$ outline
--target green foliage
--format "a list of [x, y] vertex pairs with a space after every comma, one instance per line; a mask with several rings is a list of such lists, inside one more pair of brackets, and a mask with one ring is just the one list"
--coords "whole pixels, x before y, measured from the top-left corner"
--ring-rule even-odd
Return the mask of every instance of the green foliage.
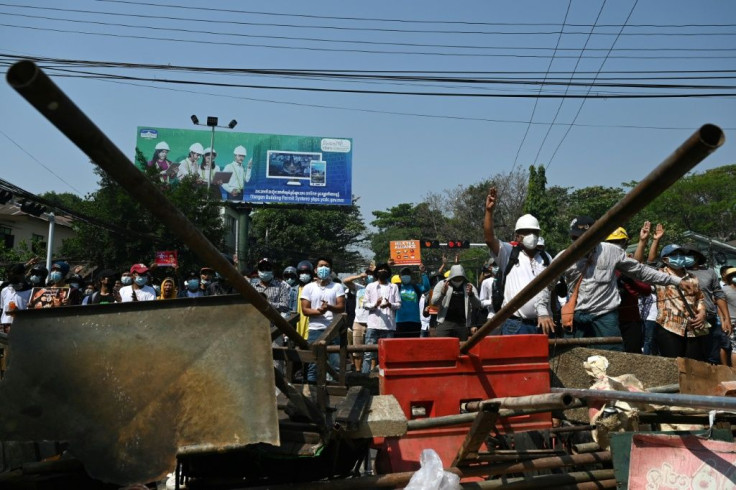
[[260, 257], [266, 257], [275, 261], [282, 270], [287, 266], [296, 266], [301, 260], [309, 260], [314, 263], [317, 258], [324, 256], [332, 259], [335, 272], [355, 271], [365, 267], [366, 260], [357, 248], [364, 244], [365, 225], [360, 214], [359, 208], [354, 202], [352, 206], [320, 207], [313, 207], [306, 209], [293, 209], [277, 206], [258, 210], [253, 213], [250, 234], [250, 242], [248, 264], [252, 268]]
[[[99, 266], [119, 270], [128, 268], [135, 262], [152, 263], [156, 250], [178, 250], [181, 270], [195, 269], [203, 265], [172, 231], [163, 226], [152, 214], [128, 194], [124, 189], [101, 170], [97, 170], [100, 188], [73, 207], [84, 214], [115, 226], [120, 232], [109, 231], [89, 223], [75, 220], [74, 227], [78, 235], [70, 240], [64, 240], [61, 253], [73, 260], [86, 261]], [[182, 211], [216, 246], [220, 246], [224, 232], [218, 202], [207, 200], [207, 189], [196, 184], [193, 179], [185, 179], [176, 185], [168, 186], [160, 182], [155, 169], [146, 169], [146, 175], [176, 207]]]

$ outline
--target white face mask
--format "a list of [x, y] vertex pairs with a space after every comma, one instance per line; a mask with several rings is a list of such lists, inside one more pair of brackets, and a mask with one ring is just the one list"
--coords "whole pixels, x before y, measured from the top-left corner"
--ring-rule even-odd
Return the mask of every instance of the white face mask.
[[529, 234], [523, 237], [522, 244], [527, 250], [532, 250], [536, 248], [538, 243], [539, 238], [539, 234]]

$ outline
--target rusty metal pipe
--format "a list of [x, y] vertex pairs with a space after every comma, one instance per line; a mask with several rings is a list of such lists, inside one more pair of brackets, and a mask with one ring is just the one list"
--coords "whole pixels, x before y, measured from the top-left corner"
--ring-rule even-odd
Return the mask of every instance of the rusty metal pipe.
[[23, 60], [12, 65], [5, 76], [9, 84], [111, 177], [172, 231], [208, 265], [212, 267], [230, 282], [237, 291], [285, 334], [302, 348], [308, 349], [309, 345], [266, 299], [258, 293], [240, 273], [219, 251], [188, 219], [185, 215], [170, 202], [156, 186], [151, 183], [107, 137], [61, 90], [33, 61]]
[[461, 410], [469, 412], [478, 412], [483, 404], [489, 404], [498, 403], [501, 408], [514, 409], [525, 409], [530, 408], [543, 409], [562, 409], [566, 408], [576, 400], [572, 397], [563, 393], [547, 393], [549, 394], [534, 395], [515, 397], [509, 397], [467, 402], [461, 405]]
[[[623, 341], [621, 337], [602, 337], [598, 338], [549, 338], [549, 345], [564, 346], [580, 346], [604, 344], [617, 344]], [[347, 346], [347, 352], [378, 352], [378, 344], [365, 345], [353, 345]], [[340, 346], [334, 345], [327, 345], [327, 352], [340, 352]]]
[[562, 393], [568, 393], [581, 399], [606, 400], [610, 401], [617, 400], [629, 402], [696, 408], [708, 410], [717, 410], [736, 411], [736, 398], [732, 397], [661, 393], [614, 391], [605, 391], [581, 389], [557, 388], [551, 388], [551, 392]]
[[[476, 417], [477, 413], [465, 413], [460, 414], [410, 420], [406, 424], [409, 431], [466, 424], [471, 423]], [[554, 409], [542, 408], [537, 408], [520, 410], [516, 409], [505, 409], [501, 408], [498, 414], [499, 417], [507, 417], [528, 415], [532, 414], [549, 412]], [[575, 400], [562, 410], [585, 407], [584, 401], [579, 400]]]
[[[540, 470], [609, 462], [611, 458], [611, 452], [604, 452], [579, 455], [568, 455], [540, 458], [521, 462], [481, 465], [459, 468], [454, 467], [445, 469], [462, 477], [492, 476]], [[375, 476], [370, 476], [340, 480], [295, 483], [254, 487], [247, 487], [251, 490], [263, 490], [267, 489], [280, 490], [292, 489], [309, 490], [319, 490], [323, 489], [336, 490], [351, 490], [405, 487], [415, 472], [401, 472]]]
[[506, 489], [520, 490], [546, 488], [555, 488], [564, 485], [568, 488], [583, 483], [614, 479], [614, 473], [612, 469], [583, 471], [531, 477], [507, 478], [479, 482], [465, 483], [460, 484], [463, 489], [480, 490], [501, 488]]
[[707, 124], [701, 127], [622, 199], [572, 244], [540, 274], [516, 295], [461, 346], [460, 352], [465, 354], [492, 330], [507, 320], [511, 315], [564, 272], [568, 268], [610, 234], [613, 229], [623, 223], [646, 206], [700, 162], [724, 143], [725, 139], [723, 131], [717, 125]]

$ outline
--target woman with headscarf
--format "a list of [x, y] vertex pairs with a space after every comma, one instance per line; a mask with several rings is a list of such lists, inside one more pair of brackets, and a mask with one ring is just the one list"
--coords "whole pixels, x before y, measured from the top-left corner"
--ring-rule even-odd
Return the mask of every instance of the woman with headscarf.
[[161, 292], [157, 299], [159, 300], [170, 299], [174, 299], [178, 297], [178, 293], [175, 280], [171, 277], [167, 277], [162, 281], [161, 286]]

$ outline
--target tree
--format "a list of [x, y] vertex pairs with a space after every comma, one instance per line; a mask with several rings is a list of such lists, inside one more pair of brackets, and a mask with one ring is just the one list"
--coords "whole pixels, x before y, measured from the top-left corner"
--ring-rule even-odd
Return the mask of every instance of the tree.
[[526, 214], [530, 214], [537, 218], [540, 223], [540, 227], [542, 231], [542, 235], [546, 235], [546, 230], [551, 230], [553, 227], [557, 209], [559, 209], [555, 204], [554, 200], [547, 193], [546, 186], [547, 182], [545, 170], [544, 166], [540, 165], [537, 170], [532, 164], [529, 169], [529, 181], [527, 189], [527, 193], [523, 211]]
[[314, 206], [303, 209], [293, 209], [276, 205], [268, 208], [260, 209], [253, 213], [248, 262], [253, 266], [261, 256], [274, 260], [282, 267], [295, 266], [302, 260], [314, 261], [323, 256], [331, 258], [333, 262], [333, 269], [337, 271], [354, 271], [365, 267], [365, 260], [359, 249], [364, 243], [365, 225], [360, 214], [360, 209], [354, 202], [352, 206]]
[[[89, 195], [74, 208], [82, 213], [110, 225], [107, 229], [77, 219], [73, 225], [77, 234], [75, 238], [63, 241], [62, 254], [73, 260], [87, 261], [100, 267], [122, 270], [137, 262], [151, 263], [156, 250], [177, 250], [179, 254], [179, 264], [181, 270], [196, 269], [203, 264], [173, 232], [165, 227], [143, 206], [134, 199], [116, 182], [98, 168], [96, 172], [100, 178], [98, 190]], [[192, 179], [184, 179], [175, 185], [169, 186], [160, 182], [156, 170], [148, 167], [145, 171], [150, 181], [160, 188], [166, 197], [190, 219], [215, 246], [221, 246], [224, 231], [218, 203], [207, 199], [207, 190]]]

